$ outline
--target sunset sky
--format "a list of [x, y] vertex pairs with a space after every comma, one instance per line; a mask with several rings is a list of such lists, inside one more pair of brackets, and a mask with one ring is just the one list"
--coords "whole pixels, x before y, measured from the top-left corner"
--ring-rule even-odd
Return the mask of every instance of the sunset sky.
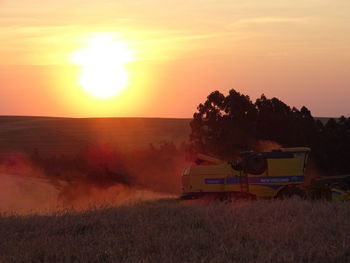
[[[315, 116], [350, 116], [350, 0], [219, 0], [119, 0], [0, 0], [0, 115], [32, 115], [78, 117], [106, 116], [125, 117], [191, 117], [197, 106], [211, 91], [218, 90], [226, 94], [232, 88], [250, 96], [254, 100], [263, 93], [268, 97], [274, 96], [293, 106], [307, 106]], [[109, 88], [102, 91], [104, 85]]]

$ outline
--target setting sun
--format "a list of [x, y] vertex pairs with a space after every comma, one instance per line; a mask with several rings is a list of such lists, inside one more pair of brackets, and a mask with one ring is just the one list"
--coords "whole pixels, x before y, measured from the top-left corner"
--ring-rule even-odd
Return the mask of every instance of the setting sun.
[[129, 73], [126, 69], [126, 64], [134, 60], [134, 52], [130, 50], [126, 42], [122, 40], [116, 40], [113, 34], [101, 34], [89, 40], [87, 46], [75, 52], [72, 56], [72, 62], [77, 65], [81, 66], [82, 70], [78, 81], [79, 85], [83, 87], [86, 92], [96, 97], [104, 99], [112, 97], [118, 94], [122, 90], [127, 87], [129, 79]]

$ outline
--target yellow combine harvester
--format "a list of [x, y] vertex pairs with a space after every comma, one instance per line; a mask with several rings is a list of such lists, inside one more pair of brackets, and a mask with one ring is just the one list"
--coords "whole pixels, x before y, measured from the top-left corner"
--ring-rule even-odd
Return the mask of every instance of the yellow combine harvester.
[[273, 198], [277, 197], [284, 198], [294, 196], [304, 197], [310, 193], [318, 192], [314, 196], [318, 195], [327, 196], [328, 190], [324, 191], [323, 187], [315, 188], [307, 187], [303, 185], [305, 176], [306, 166], [311, 148], [301, 147], [296, 148], [284, 148], [268, 152], [254, 153], [252, 152], [242, 153], [240, 160], [229, 162], [217, 159], [206, 155], [200, 154], [197, 161], [198, 165], [196, 165], [185, 168], [182, 178], [183, 194], [183, 199], [194, 199], [206, 196], [212, 196], [216, 198], [223, 199], [250, 198], [248, 199], [263, 198]]

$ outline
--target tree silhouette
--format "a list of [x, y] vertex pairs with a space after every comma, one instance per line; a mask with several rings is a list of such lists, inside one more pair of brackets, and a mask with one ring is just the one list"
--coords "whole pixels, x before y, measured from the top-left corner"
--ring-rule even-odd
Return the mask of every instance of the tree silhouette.
[[192, 132], [191, 133], [190, 138], [193, 143], [194, 148], [200, 151], [208, 152], [216, 155], [223, 156], [231, 155], [237, 152], [237, 150], [248, 149], [251, 141], [255, 136], [256, 129], [257, 111], [254, 105], [251, 101], [249, 97], [241, 94], [232, 89], [226, 97], [218, 91], [214, 91], [208, 96], [206, 101], [198, 106], [198, 112], [194, 114], [194, 117], [190, 124]]

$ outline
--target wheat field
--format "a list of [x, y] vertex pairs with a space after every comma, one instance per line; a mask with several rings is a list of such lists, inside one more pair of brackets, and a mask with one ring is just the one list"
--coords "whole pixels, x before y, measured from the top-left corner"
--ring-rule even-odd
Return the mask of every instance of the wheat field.
[[4, 215], [0, 218], [0, 262], [350, 262], [350, 204], [345, 202], [314, 202], [295, 199], [282, 201], [243, 201], [236, 203], [213, 203], [209, 204], [181, 201], [174, 199], [162, 199], [119, 207], [101, 207], [79, 212], [69, 211], [61, 211], [48, 216], [30, 215], [26, 216]]

